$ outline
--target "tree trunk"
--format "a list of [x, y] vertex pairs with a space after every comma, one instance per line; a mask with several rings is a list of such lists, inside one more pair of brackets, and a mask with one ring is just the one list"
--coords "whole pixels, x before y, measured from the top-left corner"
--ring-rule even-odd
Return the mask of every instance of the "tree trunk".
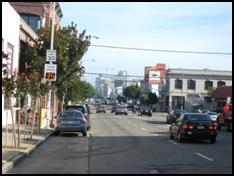
[[31, 130], [30, 137], [31, 141], [32, 139], [34, 128], [35, 118], [36, 114], [36, 110], [38, 102], [38, 97], [36, 97], [36, 105], [34, 105], [33, 110], [33, 118]]
[[5, 144], [6, 149], [8, 146], [8, 109], [6, 112], [6, 131]]
[[10, 104], [11, 110], [12, 124], [12, 128], [13, 142], [14, 143], [13, 147], [16, 148], [16, 140], [15, 127], [14, 116], [14, 112], [12, 103], [12, 99], [10, 97]]
[[20, 148], [20, 126], [21, 112], [20, 114], [21, 110], [21, 102], [19, 97], [18, 99], [18, 106], [20, 109], [18, 111], [18, 148]]

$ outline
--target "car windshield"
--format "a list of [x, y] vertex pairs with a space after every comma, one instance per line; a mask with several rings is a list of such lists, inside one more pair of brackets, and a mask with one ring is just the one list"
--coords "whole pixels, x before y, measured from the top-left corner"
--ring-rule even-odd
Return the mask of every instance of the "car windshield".
[[64, 111], [60, 113], [59, 117], [63, 117], [61, 118], [68, 117], [72, 117], [83, 118], [82, 113], [78, 111]]

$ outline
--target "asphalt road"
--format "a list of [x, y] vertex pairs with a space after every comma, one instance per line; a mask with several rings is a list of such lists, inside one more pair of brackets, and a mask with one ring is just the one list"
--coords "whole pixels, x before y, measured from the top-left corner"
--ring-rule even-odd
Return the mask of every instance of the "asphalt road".
[[15, 167], [8, 173], [25, 174], [43, 173], [46, 174], [133, 174], [168, 174], [172, 173], [179, 174], [205, 174], [232, 173], [232, 133], [223, 130], [219, 132], [216, 144], [211, 144], [207, 141], [198, 142], [190, 141], [182, 143], [178, 143], [177, 139], [170, 140], [168, 135], [169, 125], [165, 124], [166, 118], [159, 113], [156, 113], [151, 117], [144, 116], [140, 117], [129, 112], [129, 116], [121, 115], [116, 115], [112, 114], [108, 111], [107, 113], [97, 114], [91, 114], [91, 130], [88, 137], [83, 137], [82, 134], [63, 134], [59, 136], [52, 136], [34, 152]]

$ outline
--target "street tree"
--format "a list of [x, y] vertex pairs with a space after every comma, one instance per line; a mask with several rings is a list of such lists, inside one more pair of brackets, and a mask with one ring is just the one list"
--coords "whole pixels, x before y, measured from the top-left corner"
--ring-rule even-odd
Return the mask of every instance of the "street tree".
[[[85, 30], [78, 34], [77, 25], [72, 22], [71, 24], [56, 31], [54, 37], [54, 49], [56, 50], [57, 56], [56, 65], [57, 63], [57, 78], [55, 82], [53, 82], [54, 87], [56, 87], [57, 91], [57, 95], [63, 107], [65, 98], [68, 94], [68, 90], [74, 83], [77, 77], [80, 77], [84, 71], [84, 67], [81, 65], [80, 61], [84, 55], [87, 51], [90, 44], [90, 36], [86, 36], [86, 30]], [[41, 38], [44, 44], [41, 52], [45, 58], [46, 49], [48, 49], [50, 45], [50, 28], [44, 28], [42, 33]]]
[[130, 99], [136, 100], [140, 98], [141, 91], [140, 88], [136, 85], [132, 85], [130, 86], [125, 88], [123, 92], [124, 96]]
[[95, 90], [93, 86], [89, 83], [88, 82], [79, 80], [79, 78], [76, 78], [76, 79], [72, 85], [68, 89], [68, 93], [65, 100], [66, 104], [69, 101], [76, 103], [79, 103], [80, 101], [84, 101], [88, 99], [89, 98], [93, 97], [95, 94]]

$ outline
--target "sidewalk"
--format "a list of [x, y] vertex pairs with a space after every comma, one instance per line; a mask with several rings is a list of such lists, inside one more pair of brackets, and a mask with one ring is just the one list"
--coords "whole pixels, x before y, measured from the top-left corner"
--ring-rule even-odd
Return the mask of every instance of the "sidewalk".
[[[34, 130], [34, 133], [31, 141], [29, 138], [29, 135], [24, 135], [27, 134], [23, 126], [20, 127], [20, 148], [16, 148], [16, 149], [12, 147], [13, 145], [12, 128], [9, 124], [8, 131], [8, 146], [6, 149], [6, 128], [2, 126], [2, 174], [6, 173], [8, 171], [14, 167], [19, 161], [30, 154], [41, 144], [53, 133], [53, 129], [41, 129], [39, 134], [37, 129]], [[18, 146], [18, 135], [17, 131], [18, 127], [17, 124], [15, 128], [16, 132], [16, 146]]]

